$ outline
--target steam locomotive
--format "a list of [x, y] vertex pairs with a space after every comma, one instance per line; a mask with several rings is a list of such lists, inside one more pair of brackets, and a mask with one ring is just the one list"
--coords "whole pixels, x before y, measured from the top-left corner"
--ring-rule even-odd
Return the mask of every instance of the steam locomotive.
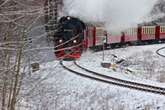
[[54, 39], [55, 50], [55, 54], [58, 59], [75, 59], [80, 58], [81, 54], [83, 51], [84, 34], [84, 30], [86, 29], [86, 25], [79, 19], [74, 17], [68, 16], [64, 16], [63, 18], [62, 16], [58, 22], [58, 27], [55, 34]]
[[109, 34], [100, 26], [87, 25], [80, 20], [80, 19], [68, 16], [61, 18], [58, 23], [58, 28], [55, 35], [55, 54], [57, 58], [62, 59], [79, 59], [84, 49], [91, 48], [97, 50], [103, 49], [114, 48], [123, 46], [128, 45], [141, 45], [154, 43], [158, 43], [165, 42], [165, 25], [153, 25], [149, 26], [145, 25], [140, 25], [136, 27], [127, 29], [118, 34], [112, 34], [114, 33]]

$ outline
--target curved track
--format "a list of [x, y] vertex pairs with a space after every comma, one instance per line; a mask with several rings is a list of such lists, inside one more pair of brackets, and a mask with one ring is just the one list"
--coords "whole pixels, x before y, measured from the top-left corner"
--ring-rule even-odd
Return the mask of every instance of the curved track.
[[163, 47], [159, 49], [156, 51], [156, 55], [157, 54], [162, 57], [165, 57], [165, 55], [161, 54], [160, 53], [161, 50], [165, 49], [165, 47]]
[[155, 86], [144, 84], [139, 83], [125, 80], [116, 78], [110, 76], [104, 75], [100, 73], [95, 72], [85, 68], [77, 64], [76, 61], [72, 62], [69, 62], [69, 65], [64, 63], [62, 60], [60, 63], [62, 66], [62, 67], [71, 72], [82, 77], [83, 77], [97, 81], [102, 82], [109, 84], [115, 85], [126, 88], [133, 89], [141, 91], [153, 93], [163, 95], [165, 95], [165, 88]]

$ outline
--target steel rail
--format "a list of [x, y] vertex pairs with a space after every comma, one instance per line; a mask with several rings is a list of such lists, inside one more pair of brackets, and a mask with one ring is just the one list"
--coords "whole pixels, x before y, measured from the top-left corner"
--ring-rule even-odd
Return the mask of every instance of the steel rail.
[[163, 47], [159, 49], [156, 51], [156, 54], [162, 57], [165, 57], [165, 55], [159, 53], [161, 49], [162, 50], [165, 49], [165, 47]]
[[60, 61], [61, 66], [65, 69], [75, 74], [85, 78], [91, 79], [96, 81], [103, 82], [105, 83], [114, 85], [126, 88], [128, 88], [141, 91], [153, 93], [163, 95], [165, 95], [165, 88], [153, 86], [145, 84], [138, 83], [125, 80], [112, 77], [98, 73], [87, 69], [82, 67], [79, 65], [74, 61], [73, 64], [78, 68], [83, 70], [87, 72], [89, 74], [85, 74], [81, 72], [79, 72], [68, 67], [63, 64], [63, 61]]
[[139, 86], [144, 86], [150, 88], [157, 89], [161, 89], [159, 90], [165, 91], [165, 88], [155, 86], [144, 84], [131, 81], [121, 79], [113, 77], [106, 75], [101, 74], [90, 70], [81, 66], [75, 61], [74, 60], [74, 64], [80, 68], [86, 71], [94, 74], [102, 77], [107, 77], [113, 80], [122, 82], [130, 84], [133, 84]]

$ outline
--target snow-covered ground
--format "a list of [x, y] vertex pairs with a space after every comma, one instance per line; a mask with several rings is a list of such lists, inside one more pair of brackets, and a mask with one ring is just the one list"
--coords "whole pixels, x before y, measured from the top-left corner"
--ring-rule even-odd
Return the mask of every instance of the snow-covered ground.
[[[54, 62], [45, 63], [41, 65], [40, 71], [32, 74], [32, 77], [39, 79], [31, 84], [31, 88], [36, 88], [30, 92], [30, 95], [26, 95], [22, 100], [26, 105], [30, 105], [30, 110], [46, 110], [165, 110], [165, 96], [133, 90], [103, 83], [80, 77], [63, 69], [60, 65], [58, 61], [52, 61]], [[121, 58], [126, 59], [128, 66], [127, 64], [126, 68], [130, 68], [136, 72], [133, 74], [128, 73], [127, 75], [124, 70], [120, 69], [116, 69], [116, 71], [109, 69], [101, 68], [100, 63], [102, 60], [102, 52], [94, 53], [88, 52], [84, 54], [82, 58], [78, 62], [78, 63], [95, 71], [100, 71], [104, 74], [114, 75], [114, 76], [123, 78], [144, 80], [150, 82], [159, 84], [159, 80], [157, 80], [157, 76], [161, 75], [164, 76], [163, 72], [162, 72], [165, 65], [163, 64], [165, 59], [157, 55], [156, 55], [155, 51], [165, 45], [163, 44], [159, 45], [143, 46], [125, 48], [105, 51], [106, 61], [111, 61], [112, 55], [110, 54], [114, 54]], [[152, 64], [155, 64], [152, 68], [154, 72], [148, 77], [146, 70], [151, 69], [149, 68], [143, 71], [144, 67]], [[164, 86], [163, 82], [160, 86]]]
[[[165, 63], [164, 65], [165, 58], [156, 54], [156, 50], [157, 50], [160, 48], [165, 46], [164, 44], [160, 44], [156, 45], [140, 46], [135, 46], [124, 48], [107, 51], [104, 52], [105, 55], [104, 62], [114, 63], [117, 60], [125, 59], [124, 60], [122, 63], [116, 65], [115, 70], [109, 69], [101, 68], [101, 62], [103, 62], [102, 58], [103, 54], [103, 52], [99, 52], [91, 55], [89, 56], [90, 53], [87, 53], [82, 56], [85, 56], [81, 58], [78, 62], [78, 63], [86, 68], [96, 71], [100, 71], [100, 72], [104, 71], [103, 75], [104, 74], [105, 74], [117, 77], [121, 77], [130, 79], [135, 80], [135, 79], [140, 80], [138, 79], [147, 81], [148, 79], [153, 81], [156, 82], [165, 82], [165, 70], [164, 72]], [[163, 50], [159, 50], [160, 54], [165, 54], [165, 49]], [[117, 57], [116, 59], [114, 56], [115, 54]], [[130, 70], [131, 72], [127, 71]], [[151, 82], [152, 81], [148, 82], [151, 83]]]

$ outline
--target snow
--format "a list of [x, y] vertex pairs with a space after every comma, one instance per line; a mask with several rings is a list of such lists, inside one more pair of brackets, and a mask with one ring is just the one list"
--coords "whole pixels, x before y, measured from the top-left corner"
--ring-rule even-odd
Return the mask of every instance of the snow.
[[[24, 51], [25, 52], [24, 57], [25, 62], [28, 62], [24, 65], [29, 65], [30, 63], [35, 62], [40, 63], [40, 70], [36, 72], [30, 74], [21, 73], [24, 75], [23, 78], [20, 93], [17, 98], [17, 110], [150, 110], [165, 110], [165, 98], [161, 95], [143, 92], [141, 91], [133, 90], [95, 81], [90, 79], [83, 78], [74, 74], [63, 69], [59, 63], [59, 61], [55, 61], [54, 51], [54, 47], [53, 43], [47, 41], [47, 34], [45, 31], [43, 14], [44, 10], [40, 7], [36, 7], [38, 13], [36, 18], [28, 28], [30, 29], [27, 34], [28, 38], [26, 47]], [[98, 71], [104, 74], [110, 75], [115, 77], [119, 77], [123, 79], [131, 80], [135, 80], [139, 82], [152, 84], [164, 87], [164, 83], [158, 83], [161, 82], [165, 82], [163, 77], [165, 72], [164, 71], [164, 58], [161, 57], [155, 54], [155, 50], [164, 46], [164, 44], [162, 45], [145, 46], [122, 48], [124, 49], [117, 49], [104, 52], [106, 56], [105, 61], [108, 62], [114, 62], [113, 54], [117, 55], [121, 59], [126, 59], [124, 65], [128, 65], [126, 67], [124, 66], [117, 65], [117, 68], [115, 72], [112, 68], [108, 69], [103, 68], [99, 65], [102, 60], [102, 52], [94, 53], [86, 52], [78, 62], [80, 64], [83, 66], [93, 70], [94, 71]], [[116, 20], [121, 22], [117, 24], [127, 23], [122, 17], [122, 19], [118, 16]], [[125, 69], [128, 68], [136, 72], [125, 74]], [[24, 24], [30, 24], [28, 23], [17, 22], [13, 21], [19, 26], [24, 26]], [[25, 6], [26, 3], [22, 3], [18, 0], [14, 1], [20, 4]], [[1, 6], [5, 4], [11, 0], [5, 0], [1, 5]], [[10, 48], [6, 48], [6, 50], [15, 50]], [[6, 15], [11, 14], [17, 14], [13, 12]], [[165, 53], [162, 49], [161, 54]], [[33, 10], [33, 5], [30, 10]], [[109, 19], [108, 15], [104, 17], [108, 17], [108, 21]], [[0, 43], [0, 45], [4, 44], [6, 43]], [[149, 71], [151, 74], [147, 74]], [[155, 69], [150, 68], [151, 66]], [[31, 44], [27, 43], [32, 42]], [[133, 8], [137, 11], [133, 6]], [[152, 74], [157, 73], [159, 74]]]
[[[163, 74], [164, 76], [163, 69], [165, 59], [155, 53], [157, 49], [165, 45], [154, 45], [150, 46], [138, 46], [125, 48], [107, 51], [105, 51], [105, 59], [106, 63], [109, 59], [109, 62], [113, 63], [114, 57], [111, 55], [114, 54], [120, 58], [117, 59], [125, 59], [127, 64], [123, 65], [117, 65], [116, 70], [117, 71], [111, 70], [113, 69], [101, 68], [102, 56], [102, 52], [90, 55], [86, 54], [78, 61], [77, 61], [80, 65], [85, 67], [96, 72], [99, 72], [103, 74], [132, 81], [140, 82], [145, 84], [156, 85], [161, 87], [165, 87], [165, 84], [161, 83], [157, 83], [161, 81], [159, 79]], [[132, 71], [132, 72], [127, 71], [128, 69]], [[145, 61], [145, 60], [149, 60], [150, 61]], [[142, 70], [145, 69], [147, 70]], [[165, 80], [165, 78], [164, 80], [163, 83]], [[149, 57], [148, 55], [149, 53]]]
[[[157, 0], [126, 0], [123, 2], [122, 2], [119, 0], [78, 0], [80, 1], [74, 0], [63, 0], [64, 2], [64, 13], [67, 15], [69, 15], [81, 18], [83, 21], [92, 22], [101, 22], [105, 23], [106, 27], [107, 30], [115, 32], [117, 31], [118, 32], [122, 30], [126, 29], [130, 27], [133, 27], [142, 22], [146, 21], [146, 22], [151, 20], [152, 19], [150, 15], [148, 16], [147, 16], [152, 9], [153, 6]], [[157, 14], [156, 18], [158, 16]], [[141, 8], [138, 7], [140, 6]]]
[[[114, 85], [107, 84], [84, 78], [83, 78], [65, 70], [59, 65], [59, 61], [54, 61], [50, 62], [41, 64], [41, 70], [31, 75], [37, 77], [43, 81], [38, 84], [36, 81], [37, 86], [34, 86], [35, 90], [28, 96], [23, 99], [32, 104], [33, 108], [30, 107], [29, 110], [45, 109], [52, 110], [165, 110], [165, 98], [161, 95], [143, 92], [126, 88], [119, 87]], [[156, 80], [143, 78], [143, 72], [140, 74], [141, 76], [134, 74], [126, 74], [120, 69], [115, 70], [103, 68], [99, 65], [102, 60], [102, 52], [93, 53], [91, 52], [87, 52], [82, 55], [81, 59], [77, 62], [85, 67], [87, 67], [92, 70], [113, 76], [123, 78], [129, 80], [135, 80], [139, 82], [154, 84], [160, 86], [164, 86], [164, 83], [160, 83]], [[164, 46], [164, 44], [160, 45], [140, 46], [130, 47], [119, 49], [105, 51], [107, 62], [108, 60], [113, 61], [109, 58], [113, 58], [111, 54], [114, 54], [121, 58], [127, 59], [136, 54], [138, 56], [131, 59], [136, 60], [136, 61], [141, 60], [145, 57], [146, 51], [151, 51], [153, 56], [157, 56], [150, 60], [156, 60], [163, 65], [163, 61], [165, 59], [159, 56], [154, 51]], [[137, 65], [129, 65], [129, 67], [134, 69]], [[137, 66], [140, 67], [141, 63]], [[70, 62], [67, 63], [70, 64]], [[35, 83], [32, 84], [35, 85]]]

